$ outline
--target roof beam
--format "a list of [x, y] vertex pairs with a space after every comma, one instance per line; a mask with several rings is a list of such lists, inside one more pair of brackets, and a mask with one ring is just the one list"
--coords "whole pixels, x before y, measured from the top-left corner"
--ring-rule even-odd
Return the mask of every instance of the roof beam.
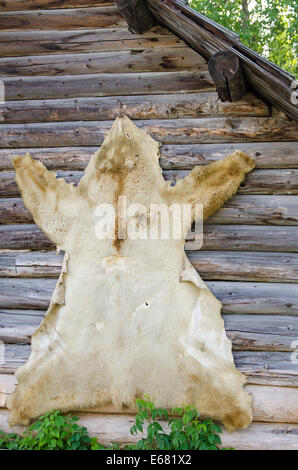
[[291, 118], [298, 122], [298, 106], [293, 89], [293, 83], [295, 83], [295, 77], [259, 55], [241, 43], [239, 36], [197, 12], [192, 9], [179, 0], [146, 0], [150, 10], [159, 22], [184, 40], [191, 47], [208, 59], [214, 54], [219, 51], [225, 50], [230, 51], [237, 55], [242, 66], [248, 85], [271, 103], [281, 109]]

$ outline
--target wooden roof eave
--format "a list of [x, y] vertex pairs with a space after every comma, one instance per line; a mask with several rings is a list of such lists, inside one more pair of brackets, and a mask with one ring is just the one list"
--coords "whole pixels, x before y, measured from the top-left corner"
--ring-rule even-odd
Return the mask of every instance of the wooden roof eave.
[[267, 60], [240, 42], [239, 36], [199, 13], [193, 10], [180, 0], [146, 0], [150, 11], [159, 23], [166, 27], [180, 37], [191, 47], [208, 59], [218, 51], [229, 50], [238, 56], [244, 71], [246, 79], [251, 88], [256, 91], [270, 103], [276, 106], [282, 110], [293, 120], [298, 121], [298, 106], [290, 100], [294, 90], [290, 87], [296, 78], [281, 68]]

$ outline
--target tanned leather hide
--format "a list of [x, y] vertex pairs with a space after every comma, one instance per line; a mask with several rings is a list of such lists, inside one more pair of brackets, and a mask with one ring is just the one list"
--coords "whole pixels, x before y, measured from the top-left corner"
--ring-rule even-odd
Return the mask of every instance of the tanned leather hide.
[[[24, 424], [51, 409], [66, 411], [112, 404], [119, 411], [134, 409], [136, 398], [147, 393], [158, 407], [168, 408], [190, 404], [198, 408], [202, 416], [220, 420], [228, 430], [249, 426], [252, 418], [251, 397], [242, 389], [246, 378], [235, 368], [230, 341], [226, 338], [220, 303], [208, 289], [184, 254], [184, 239], [132, 239], [100, 240], [96, 235], [96, 207], [101, 203], [111, 203], [117, 212], [117, 196], [125, 195], [128, 203], [142, 203], [147, 209], [151, 203], [203, 203], [205, 218], [213, 214], [235, 193], [245, 174], [253, 169], [254, 161], [239, 150], [224, 159], [205, 166], [197, 166], [174, 186], [164, 180], [159, 164], [159, 144], [126, 117], [121, 115], [114, 123], [101, 147], [92, 157], [78, 186], [67, 183], [48, 170], [41, 162], [33, 160], [30, 155], [13, 157], [17, 182], [25, 204], [33, 216], [36, 223], [57, 246], [65, 252], [63, 266], [46, 316], [32, 338], [32, 350], [29, 360], [16, 373], [18, 384], [9, 401], [11, 424]], [[183, 228], [185, 235], [190, 228], [189, 224]]]

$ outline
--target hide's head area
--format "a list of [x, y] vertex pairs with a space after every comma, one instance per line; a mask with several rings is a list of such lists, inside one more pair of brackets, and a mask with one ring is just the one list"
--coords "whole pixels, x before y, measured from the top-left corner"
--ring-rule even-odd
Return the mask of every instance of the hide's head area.
[[102, 410], [102, 406], [108, 406], [119, 412], [135, 411], [135, 398], [148, 394], [158, 407], [170, 409], [177, 406], [192, 405], [199, 409], [201, 416], [221, 421], [229, 430], [248, 426], [252, 418], [251, 398], [244, 389], [245, 377], [235, 368], [230, 340], [226, 337], [220, 303], [211, 293], [185, 255], [183, 244], [167, 239], [145, 240], [129, 239], [116, 241], [95, 239], [96, 208], [100, 202], [111, 204], [117, 213], [117, 196], [126, 196], [128, 202], [141, 203], [147, 208], [152, 202], [167, 205], [175, 203], [202, 203], [205, 218], [213, 214], [234, 194], [247, 173], [254, 167], [254, 160], [238, 150], [228, 157], [209, 164], [195, 167], [173, 187], [163, 179], [159, 162], [159, 144], [126, 117], [121, 115], [114, 123], [101, 147], [92, 157], [78, 186], [56, 178], [56, 174], [47, 170], [43, 163], [33, 160], [30, 155], [13, 157], [16, 179], [24, 202], [37, 224], [57, 246], [65, 251], [63, 266], [45, 318], [33, 336], [30, 359], [16, 371], [18, 385], [8, 402], [11, 424], [24, 424], [52, 409], [64, 411], [83, 409]]

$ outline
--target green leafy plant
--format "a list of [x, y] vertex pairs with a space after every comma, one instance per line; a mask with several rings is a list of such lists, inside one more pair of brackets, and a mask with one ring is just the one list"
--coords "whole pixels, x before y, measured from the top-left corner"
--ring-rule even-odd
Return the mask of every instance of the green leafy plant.
[[42, 416], [29, 427], [22, 435], [12, 434], [6, 434], [0, 431], [0, 449], [39, 450], [86, 450], [97, 444], [97, 439], [89, 437], [86, 428], [77, 424], [78, 418], [68, 414], [64, 416], [58, 411], [52, 411]]
[[244, 44], [271, 61], [294, 75], [298, 73], [297, 46], [298, 37], [297, 33], [298, 19], [298, 4], [296, 0], [264, 0], [260, 1], [250, 0], [227, 0], [223, 2], [220, 0], [189, 0], [190, 7], [212, 19], [223, 26], [237, 33]]
[[[222, 431], [220, 427], [214, 423], [210, 419], [203, 421], [199, 421], [199, 413], [194, 407], [188, 406], [184, 408], [173, 408], [170, 418], [168, 411], [160, 408], [156, 409], [154, 404], [147, 395], [144, 399], [137, 399], [136, 402], [138, 409], [138, 413], [135, 418], [135, 422], [130, 431], [132, 434], [143, 433], [145, 425], [147, 426], [147, 436], [139, 440], [136, 444], [125, 447], [131, 449], [139, 449], [146, 450], [150, 449], [171, 450], [218, 450], [221, 444], [221, 440], [219, 435]], [[166, 421], [167, 433], [163, 428], [162, 424], [156, 419], [160, 419], [164, 418]]]
[[[138, 410], [134, 424], [130, 430], [131, 434], [146, 433], [146, 437], [142, 437], [136, 444], [127, 445], [122, 449], [131, 450], [149, 450], [153, 449], [166, 450], [217, 450], [221, 444], [220, 434], [222, 429], [210, 419], [203, 421], [199, 421], [199, 413], [194, 407], [174, 408], [170, 416], [166, 410], [160, 408], [156, 409], [154, 403], [145, 395], [145, 399], [136, 399]], [[86, 428], [77, 424], [78, 418], [70, 415], [63, 415], [58, 411], [53, 410], [42, 416], [36, 421], [21, 435], [13, 433], [7, 434], [0, 430], [0, 449], [19, 450], [116, 450], [121, 448], [116, 444], [105, 446], [101, 444], [96, 437], [90, 437]]]

